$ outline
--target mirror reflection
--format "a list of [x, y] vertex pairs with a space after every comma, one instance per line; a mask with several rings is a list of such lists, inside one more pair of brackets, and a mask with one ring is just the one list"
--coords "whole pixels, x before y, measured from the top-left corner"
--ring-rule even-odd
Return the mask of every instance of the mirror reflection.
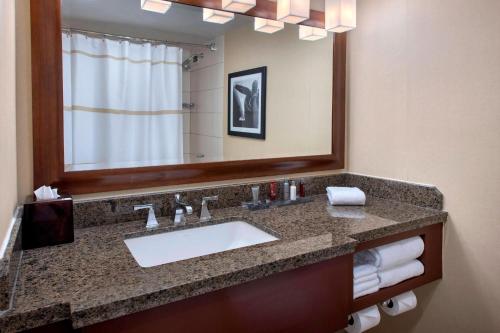
[[273, 33], [258, 32], [253, 18], [236, 14], [231, 19], [210, 17], [200, 8], [174, 3], [164, 14], [141, 9], [140, 0], [110, 0], [104, 1], [62, 0], [62, 43], [64, 106], [64, 154], [66, 171], [74, 171], [285, 157], [331, 154], [333, 35], [329, 34], [320, 40], [308, 41], [299, 39], [299, 26], [288, 24]]

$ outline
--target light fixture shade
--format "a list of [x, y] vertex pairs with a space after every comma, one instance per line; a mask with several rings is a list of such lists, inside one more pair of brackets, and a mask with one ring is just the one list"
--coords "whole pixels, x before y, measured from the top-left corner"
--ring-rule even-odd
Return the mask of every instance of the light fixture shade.
[[336, 32], [340, 33], [354, 29], [356, 26], [356, 0], [325, 0], [325, 29], [329, 31]]
[[256, 0], [222, 0], [222, 9], [234, 12], [244, 13], [256, 6]]
[[314, 41], [327, 37], [328, 32], [324, 29], [313, 27], [300, 25], [299, 28], [299, 39], [304, 40], [310, 41]]
[[293, 24], [296, 24], [308, 19], [309, 19], [310, 15], [310, 0], [277, 0], [277, 19], [280, 21]]
[[270, 20], [262, 18], [255, 17], [255, 20], [254, 27], [256, 31], [267, 33], [274, 33], [284, 28], [284, 23], [279, 21]]
[[157, 0], [141, 0], [141, 9], [146, 10], [158, 13], [165, 14], [170, 8], [172, 4], [173, 3], [169, 1]]
[[223, 11], [215, 10], [211, 9], [203, 8], [203, 21], [208, 22], [222, 24], [224, 24], [234, 19], [234, 13], [231, 13]]

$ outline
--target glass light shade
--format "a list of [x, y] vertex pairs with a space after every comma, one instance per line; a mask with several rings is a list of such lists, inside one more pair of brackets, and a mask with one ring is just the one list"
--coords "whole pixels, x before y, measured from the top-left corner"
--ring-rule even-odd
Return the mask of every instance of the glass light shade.
[[310, 0], [277, 0], [277, 19], [280, 21], [293, 24], [296, 24], [308, 19], [309, 19], [310, 15]]
[[158, 13], [165, 14], [170, 8], [172, 4], [173, 3], [169, 1], [157, 0], [141, 0], [141, 9], [146, 10]]
[[208, 22], [220, 24], [224, 24], [234, 19], [234, 13], [232, 13], [216, 10], [204, 8], [203, 11], [203, 21]]
[[319, 28], [307, 26], [300, 25], [299, 28], [299, 39], [304, 40], [310, 41], [314, 41], [327, 37], [327, 30]]
[[325, 0], [325, 29], [329, 31], [336, 32], [340, 33], [354, 29], [356, 26], [356, 0]]
[[222, 9], [234, 12], [244, 13], [256, 6], [256, 0], [222, 0]]
[[279, 21], [270, 20], [256, 17], [255, 20], [254, 27], [256, 31], [267, 33], [274, 33], [284, 28], [284, 23]]

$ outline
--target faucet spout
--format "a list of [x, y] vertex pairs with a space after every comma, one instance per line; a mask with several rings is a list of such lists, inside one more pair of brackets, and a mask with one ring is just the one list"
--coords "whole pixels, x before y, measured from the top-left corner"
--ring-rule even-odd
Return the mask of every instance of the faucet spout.
[[174, 223], [175, 224], [179, 224], [184, 222], [185, 220], [185, 215], [190, 215], [194, 212], [192, 206], [186, 203], [181, 200], [180, 194], [175, 194], [175, 203], [173, 209], [172, 216]]

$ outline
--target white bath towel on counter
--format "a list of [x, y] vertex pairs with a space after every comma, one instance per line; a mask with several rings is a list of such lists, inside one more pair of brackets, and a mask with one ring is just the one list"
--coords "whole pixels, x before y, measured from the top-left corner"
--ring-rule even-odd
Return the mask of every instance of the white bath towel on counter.
[[358, 188], [354, 187], [327, 187], [326, 189], [329, 202], [332, 205], [361, 205], [361, 206], [365, 205], [366, 197], [363, 191]]
[[378, 275], [380, 280], [379, 287], [382, 288], [392, 286], [409, 279], [418, 276], [422, 275], [424, 272], [424, 266], [419, 260], [414, 260], [407, 263], [403, 264], [399, 266], [384, 270], [379, 271]]
[[395, 267], [413, 260], [421, 256], [424, 250], [424, 243], [421, 237], [416, 236], [411, 238], [380, 246], [369, 250], [371, 252], [375, 259], [373, 264], [379, 268], [379, 270], [386, 270], [390, 268]]

